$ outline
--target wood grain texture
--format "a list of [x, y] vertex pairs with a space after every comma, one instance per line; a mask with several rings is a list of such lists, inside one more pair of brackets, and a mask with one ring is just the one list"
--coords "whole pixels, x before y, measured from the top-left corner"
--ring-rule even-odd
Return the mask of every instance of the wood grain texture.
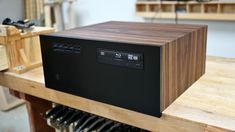
[[197, 29], [192, 32], [188, 33], [182, 37], [164, 45], [161, 50], [162, 50], [161, 57], [161, 93], [161, 105], [162, 111], [168, 106], [179, 96], [189, 87], [205, 73], [206, 46], [207, 31], [207, 27], [202, 27]]
[[29, 114], [30, 130], [32, 132], [40, 132], [44, 131], [49, 132], [55, 132], [55, 129], [47, 125], [47, 123], [44, 118], [46, 111], [52, 108], [52, 103], [50, 101], [44, 100], [40, 98], [35, 97], [30, 95], [23, 94], [22, 93], [21, 98], [26, 100], [26, 104], [28, 113]]
[[181, 24], [177, 25], [173, 24], [160, 24], [146, 23], [124, 22], [119, 22], [113, 21], [115, 22], [110, 22], [102, 23], [84, 27], [72, 29], [73, 30], [67, 30], [50, 34], [50, 35], [55, 36], [59, 36], [73, 38], [78, 38], [94, 40], [112, 41], [117, 42], [121, 42], [137, 44], [141, 44], [159, 46], [165, 45], [166, 43], [171, 42], [197, 29], [202, 27], [206, 27], [207, 26], [197, 25], [189, 25]]
[[[30, 31], [22, 33], [16, 28], [12, 26], [8, 26], [0, 25], [0, 29], [3, 28], [6, 30], [6, 36], [0, 36], [0, 43], [6, 46], [6, 48], [9, 64], [9, 70], [10, 70], [17, 73], [21, 73], [27, 71], [36, 66], [40, 66], [42, 61], [41, 59], [40, 42], [39, 38], [39, 34], [44, 34], [52, 32], [54, 32], [54, 28], [36, 27]], [[21, 68], [18, 67], [21, 66]], [[28, 41], [25, 40], [30, 40]]]
[[47, 88], [44, 85], [44, 81], [42, 68], [38, 68], [23, 74], [17, 74], [8, 72], [6, 73], [0, 73], [0, 84], [8, 87], [11, 89], [27, 94], [47, 100], [58, 103], [98, 115], [111, 119], [149, 130], [153, 131], [170, 132], [191, 132], [193, 131], [198, 132], [218, 130], [225, 131], [235, 131], [235, 92], [235, 59], [212, 57], [207, 57], [206, 67], [207, 67], [205, 75], [201, 78], [177, 99], [167, 109], [163, 111], [163, 115], [160, 119], [150, 116], [105, 104], [75, 96]]
[[205, 130], [205, 132], [233, 132], [233, 131], [219, 128], [218, 127], [210, 126], [208, 125]]
[[216, 57], [207, 57], [206, 73], [181, 96], [165, 110], [162, 113], [167, 115], [171, 114], [178, 118], [189, 120], [193, 120], [196, 122], [205, 123], [211, 126], [219, 127], [223, 126], [223, 128], [231, 131], [235, 131], [235, 72], [235, 59], [224, 58]]

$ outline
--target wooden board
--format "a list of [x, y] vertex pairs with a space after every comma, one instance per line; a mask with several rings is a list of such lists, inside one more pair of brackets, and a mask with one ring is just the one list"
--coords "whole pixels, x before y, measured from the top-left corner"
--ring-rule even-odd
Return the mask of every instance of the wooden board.
[[161, 52], [162, 50], [161, 57], [161, 105], [162, 111], [167, 107], [178, 97], [189, 87], [202, 76], [205, 72], [206, 47], [207, 29], [208, 28], [204, 27], [193, 31], [185, 35], [185, 36], [168, 43], [162, 47]]
[[110, 21], [112, 22], [107, 22], [95, 25], [88, 26], [86, 27], [76, 28], [71, 30], [67, 30], [59, 32], [52, 33], [49, 35], [56, 36], [60, 36], [72, 38], [80, 38], [84, 39], [109, 41], [120, 42], [130, 43], [137, 44], [142, 44], [158, 46], [162, 46], [179, 38], [184, 36], [189, 33], [200, 29], [201, 28], [205, 28], [208, 26], [204, 25], [192, 25], [180, 24], [176, 25], [172, 24], [160, 24], [132, 22], [122, 22]]
[[17, 34], [19, 34], [20, 33], [18, 29], [17, 30], [14, 26], [4, 25], [0, 25], [0, 36], [11, 36]]
[[10, 93], [15, 96], [15, 97], [20, 98], [23, 100], [25, 100], [28, 114], [29, 124], [30, 128], [30, 132], [40, 132], [44, 131], [47, 132], [55, 132], [55, 129], [51, 128], [53, 127], [48, 126], [46, 120], [45, 122], [45, 117], [46, 111], [47, 111], [52, 108], [52, 102], [26, 94], [12, 90], [10, 90]]
[[207, 63], [206, 74], [201, 78], [194, 84], [180, 97], [171, 105], [166, 109], [163, 113], [167, 115], [171, 114], [176, 116], [178, 118], [189, 120], [193, 120], [197, 122], [204, 123], [215, 126], [219, 127], [223, 126], [223, 128], [229, 129], [235, 131], [235, 72], [235, 59], [222, 58], [214, 57], [207, 57]]
[[34, 27], [33, 29], [25, 30], [25, 32], [24, 33], [20, 33], [18, 29], [13, 26], [0, 25], [0, 29], [4, 29], [6, 36], [1, 36], [0, 34], [0, 43], [6, 46], [7, 55], [9, 59], [9, 70], [13, 71], [17, 73], [22, 73], [27, 71], [38, 66], [41, 66], [41, 52], [40, 45], [39, 34], [44, 34], [52, 32], [54, 32], [54, 28], [38, 27]]
[[49, 101], [34, 97], [34, 96], [27, 95], [23, 94], [22, 96], [21, 94], [21, 98], [25, 99], [26, 101], [27, 110], [29, 115], [30, 129], [31, 132], [40, 132], [44, 131], [49, 132], [55, 132], [55, 129], [47, 125], [47, 124], [44, 118], [47, 110], [52, 108], [52, 103]]
[[234, 107], [235, 93], [235, 59], [230, 59], [215, 57], [207, 57], [206, 74], [193, 85], [172, 104], [167, 109], [163, 111], [163, 115], [160, 119], [150, 116], [112, 106], [94, 101], [71, 95], [61, 92], [45, 88], [44, 83], [42, 68], [38, 68], [24, 74], [19, 75], [12, 73], [0, 73], [0, 84], [7, 86], [14, 90], [44, 99], [54, 102], [63, 104], [68, 106], [105, 117], [111, 119], [149, 130], [153, 131], [172, 132], [193, 131], [197, 132], [208, 131], [235, 131], [235, 111]]
[[[234, 14], [220, 14], [210, 13], [206, 14], [198, 13], [178, 13], [177, 15], [178, 19], [182, 19], [199, 20], [197, 19], [204, 20], [211, 20], [224, 21], [222, 20], [230, 21], [234, 21], [235, 19]], [[165, 19], [175, 19], [175, 13], [159, 13], [157, 14], [153, 12], [136, 12], [136, 16], [147, 18], [151, 18], [151, 20], [154, 16], [154, 18]]]

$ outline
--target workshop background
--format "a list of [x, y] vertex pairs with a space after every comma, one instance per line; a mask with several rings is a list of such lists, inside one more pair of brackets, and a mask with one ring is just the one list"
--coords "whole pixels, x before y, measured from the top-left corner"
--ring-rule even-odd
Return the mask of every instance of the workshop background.
[[[62, 6], [62, 12], [64, 17], [65, 29], [93, 24], [108, 21], [131, 21], [142, 22], [165, 23], [175, 23], [175, 19], [164, 19], [146, 18], [140, 17], [135, 15], [136, 9], [135, 4], [137, 0], [76, 0], [73, 6], [74, 18], [71, 26], [71, 21], [69, 17], [71, 10], [69, 10], [69, 4], [65, 2]], [[211, 20], [185, 20], [179, 19], [178, 22], [180, 24], [204, 24], [208, 25], [207, 53], [207, 55], [224, 57], [235, 58], [235, 21]], [[29, 131], [28, 121], [26, 109], [25, 104], [12, 110], [5, 112], [0, 111], [0, 132], [25, 132]], [[1, 22], [8, 17], [15, 21], [25, 19], [26, 12], [25, 3], [26, 0], [0, 0], [0, 22]], [[42, 24], [39, 22], [43, 20], [36, 20], [38, 24]], [[234, 0], [226, 0], [229, 1], [234, 2]], [[43, 16], [34, 16], [41, 18]], [[27, 10], [30, 12], [30, 9]]]
[[[116, 21], [136, 21], [141, 22], [150, 21], [141, 17], [135, 16], [135, 4], [136, 0], [77, 0], [75, 3], [75, 21], [76, 27], [93, 24], [101, 22], [118, 20]], [[235, 57], [235, 44], [234, 46], [235, 38], [235, 21], [220, 21], [212, 20], [214, 21], [196, 20], [180, 20], [179, 18], [178, 23], [181, 24], [204, 24], [208, 25], [208, 33], [207, 54], [210, 55], [226, 57]], [[24, 15], [24, 9], [22, 0], [0, 0], [0, 21], [2, 21], [5, 17], [9, 17], [15, 20], [21, 19]], [[65, 24], [68, 23], [68, 16], [67, 11], [68, 5], [66, 2], [63, 6], [63, 11], [65, 18]], [[163, 22], [170, 23], [175, 23], [174, 19], [168, 20], [164, 20], [154, 19], [154, 21], [159, 23]], [[235, 0], [225, 0], [233, 2]]]

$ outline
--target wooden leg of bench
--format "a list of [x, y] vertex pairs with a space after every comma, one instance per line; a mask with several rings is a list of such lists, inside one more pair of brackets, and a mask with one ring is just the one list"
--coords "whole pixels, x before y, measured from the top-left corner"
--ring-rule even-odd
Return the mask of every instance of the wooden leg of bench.
[[52, 107], [52, 103], [48, 101], [38, 98], [29, 95], [25, 95], [25, 99], [27, 102], [26, 101], [28, 113], [30, 124], [30, 128], [31, 132], [55, 132], [55, 129], [47, 125], [46, 121], [43, 118], [46, 111]]
[[28, 114], [30, 126], [30, 131], [33, 132], [55, 132], [55, 129], [47, 125], [46, 121], [43, 118], [46, 111], [52, 107], [52, 103], [46, 100], [35, 97], [21, 93], [20, 93], [16, 91], [11, 91], [11, 95], [12, 94], [16, 96], [26, 100], [26, 103]]

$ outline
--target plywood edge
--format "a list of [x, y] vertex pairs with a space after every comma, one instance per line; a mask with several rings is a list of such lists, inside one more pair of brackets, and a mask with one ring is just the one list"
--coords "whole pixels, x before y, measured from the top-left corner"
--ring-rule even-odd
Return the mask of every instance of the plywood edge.
[[202, 26], [204, 33], [204, 38], [205, 36], [204, 41], [204, 46], [203, 44], [204, 48], [203, 46], [204, 50], [203, 52], [204, 54], [203, 58], [204, 56], [204, 60], [202, 61], [204, 61], [203, 68], [204, 66], [203, 73], [204, 75], [206, 71], [206, 63], [207, 55], [206, 57], [207, 47], [207, 38], [208, 34], [207, 36], [208, 32], [208, 26], [207, 25], [203, 27]]
[[180, 125], [179, 127], [181, 127], [184, 132], [203, 132], [201, 131], [205, 132], [204, 131], [207, 126], [207, 124], [202, 123], [194, 121], [181, 118], [176, 117], [176, 116], [163, 113], [162, 117], [161, 118], [169, 122], [170, 122]]
[[164, 73], [165, 69], [164, 70], [165, 62], [165, 51], [166, 53], [165, 49], [166, 50], [165, 46], [161, 46], [160, 49], [160, 65], [161, 63], [160, 70], [160, 79], [161, 77], [160, 84], [160, 111], [162, 112], [164, 110], [165, 106], [164, 102], [162, 101], [164, 98], [164, 93], [165, 95], [164, 88], [165, 88], [164, 81], [164, 75], [165, 71]]
[[27, 38], [31, 37], [29, 38], [37, 36], [41, 34], [47, 34], [55, 32], [55, 29], [54, 28], [46, 27], [34, 27], [33, 31], [24, 33], [21, 34], [21, 38], [23, 39]]
[[166, 64], [167, 59], [166, 52], [167, 52], [166, 50], [168, 46], [168, 44], [165, 45], [160, 47], [160, 63], [161, 61], [160, 65], [161, 63], [160, 70], [160, 79], [161, 77], [160, 84], [160, 108], [161, 112], [165, 110], [164, 109], [167, 107], [167, 103], [166, 105], [164, 100], [166, 99], [163, 97], [167, 96], [167, 94], [166, 96], [167, 92], [165, 88], [166, 88], [166, 82], [165, 84], [166, 79], [165, 81], [166, 77], [166, 73], [167, 71], [165, 70], [167, 65]]
[[205, 129], [205, 132], [235, 132], [227, 129], [226, 129], [215, 127], [216, 126], [207, 125]]

